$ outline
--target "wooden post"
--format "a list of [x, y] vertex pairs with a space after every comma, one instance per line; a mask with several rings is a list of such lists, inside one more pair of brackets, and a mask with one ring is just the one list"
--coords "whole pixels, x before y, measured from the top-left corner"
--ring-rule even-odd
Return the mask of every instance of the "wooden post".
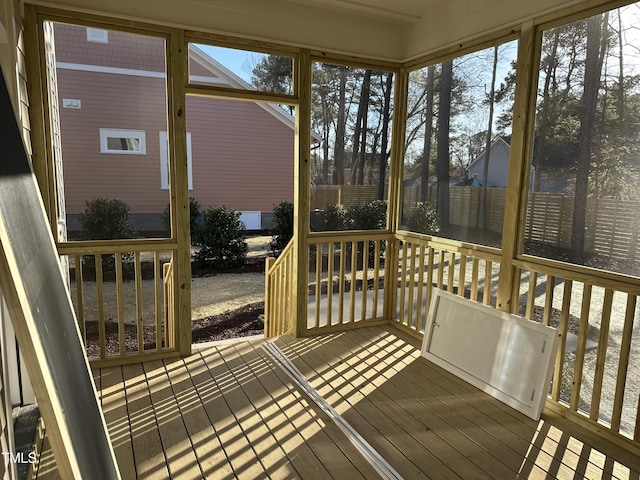
[[502, 253], [497, 303], [497, 309], [511, 313], [511, 307], [516, 269], [512, 261], [522, 250], [522, 233], [526, 219], [526, 207], [527, 191], [526, 186], [528, 182], [534, 123], [537, 70], [534, 69], [536, 52], [540, 50], [541, 35], [536, 36], [534, 23], [530, 21], [523, 25], [518, 48], [518, 58], [517, 85], [514, 102], [513, 129], [505, 206], [502, 240]]
[[383, 306], [385, 319], [390, 322], [395, 321], [395, 306], [397, 294], [397, 286], [398, 280], [396, 271], [398, 260], [398, 247], [399, 243], [395, 238], [395, 234], [400, 227], [402, 200], [402, 182], [405, 132], [408, 84], [409, 73], [402, 67], [396, 75], [394, 98], [394, 119], [392, 127], [389, 188], [388, 193], [388, 210], [387, 227], [392, 233], [385, 252], [384, 299]]
[[294, 240], [293, 261], [294, 269], [292, 281], [293, 302], [295, 306], [293, 335], [297, 337], [304, 336], [307, 325], [308, 264], [308, 236], [310, 220], [309, 202], [310, 182], [310, 150], [311, 128], [311, 76], [312, 68], [309, 50], [304, 50], [300, 53], [297, 65], [297, 81], [299, 88], [299, 102], [296, 109], [296, 129], [294, 163]]
[[169, 35], [167, 53], [167, 70], [168, 131], [170, 159], [170, 191], [172, 236], [178, 244], [178, 249], [175, 255], [174, 278], [174, 307], [173, 318], [178, 324], [173, 326], [177, 334], [176, 344], [182, 355], [190, 355], [192, 338], [191, 329], [191, 287], [190, 214], [188, 186], [186, 127], [185, 105], [186, 101], [185, 91], [188, 49], [185, 43], [183, 30], [174, 29]]

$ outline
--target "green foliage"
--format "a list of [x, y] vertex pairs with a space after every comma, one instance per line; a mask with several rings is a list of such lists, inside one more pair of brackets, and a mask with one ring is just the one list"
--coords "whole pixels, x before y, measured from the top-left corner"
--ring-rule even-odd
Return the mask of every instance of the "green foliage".
[[265, 316], [264, 314], [260, 314], [257, 318], [257, 322], [260, 327], [263, 328], [264, 328], [264, 324]]
[[248, 250], [248, 246], [244, 239], [246, 232], [245, 226], [240, 220], [240, 213], [225, 206], [211, 206], [202, 214], [202, 223], [197, 232], [192, 238], [192, 244], [198, 249], [193, 258], [199, 266], [209, 266], [215, 268], [226, 268], [240, 266], [244, 264]]
[[325, 211], [325, 230], [330, 231], [341, 231], [346, 229], [347, 219], [347, 212], [345, 208], [340, 204], [336, 204], [327, 207]]
[[426, 234], [430, 234], [438, 232], [440, 229], [438, 223], [437, 213], [433, 206], [426, 202], [418, 202], [411, 210], [407, 222], [407, 226], [410, 231]]
[[[192, 197], [189, 198], [190, 214], [190, 221], [191, 241], [192, 245], [194, 242], [194, 238], [197, 237], [202, 217], [202, 212], [201, 206], [197, 200]], [[168, 204], [165, 209], [162, 215], [162, 220], [165, 227], [168, 232], [172, 231], [171, 230], [170, 215], [170, 205]]]
[[86, 202], [85, 212], [79, 215], [79, 219], [82, 229], [82, 240], [106, 240], [132, 238], [136, 237], [137, 233], [129, 219], [129, 208], [127, 204], [117, 199], [110, 199], [99, 198]]
[[[134, 238], [138, 235], [129, 218], [129, 208], [127, 204], [117, 199], [98, 198], [87, 202], [85, 211], [78, 216], [82, 229], [81, 236], [82, 240], [106, 240]], [[102, 265], [103, 271], [113, 271], [115, 267], [115, 255], [102, 255]], [[95, 255], [84, 255], [82, 261], [84, 267], [89, 271], [95, 271]], [[123, 262], [130, 262], [132, 254], [123, 254]]]
[[293, 236], [294, 211], [294, 207], [291, 202], [283, 201], [277, 205], [274, 205], [275, 225], [272, 231], [272, 239], [270, 243], [270, 247], [275, 257], [279, 256], [290, 240]]
[[386, 229], [387, 202], [382, 200], [376, 200], [368, 202], [353, 204], [348, 211], [346, 216], [347, 220], [346, 225], [348, 229], [355, 230], [373, 230]]

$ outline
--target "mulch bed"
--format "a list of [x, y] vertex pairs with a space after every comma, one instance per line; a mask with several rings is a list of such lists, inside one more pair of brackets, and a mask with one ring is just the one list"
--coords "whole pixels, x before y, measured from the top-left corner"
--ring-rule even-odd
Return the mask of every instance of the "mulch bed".
[[[264, 326], [260, 318], [264, 311], [264, 302], [257, 302], [232, 311], [192, 321], [192, 343], [201, 343], [239, 337], [251, 336], [264, 334]], [[98, 322], [92, 321], [85, 324], [86, 334], [87, 355], [90, 359], [99, 357], [100, 353], [98, 340], [99, 336]], [[118, 324], [113, 322], [105, 322], [106, 348], [107, 356], [119, 355], [120, 344], [119, 339]], [[126, 324], [125, 329], [125, 350], [128, 354], [137, 352], [138, 338], [137, 326]], [[143, 326], [143, 341], [145, 350], [154, 350], [156, 346], [156, 325]]]

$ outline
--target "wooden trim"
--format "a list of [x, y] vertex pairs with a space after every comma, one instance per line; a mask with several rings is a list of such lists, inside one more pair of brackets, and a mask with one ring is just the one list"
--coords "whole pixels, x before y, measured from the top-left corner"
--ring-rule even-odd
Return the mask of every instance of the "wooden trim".
[[[627, 295], [627, 301], [620, 353], [615, 391], [614, 402], [612, 412], [612, 423], [611, 427], [613, 431], [619, 431], [621, 422], [622, 410], [628, 368], [631, 348], [631, 343], [633, 332], [633, 326], [637, 301], [637, 297], [633, 295]], [[637, 415], [636, 420], [636, 431], [640, 423], [640, 419]]]
[[403, 67], [411, 71], [417, 70], [430, 65], [441, 63], [444, 61], [498, 45], [517, 39], [521, 33], [522, 25], [518, 23], [510, 27], [505, 28], [489, 33], [455, 42], [455, 43], [430, 53], [424, 54], [404, 61]]
[[351, 231], [333, 232], [315, 232], [309, 233], [307, 237], [310, 244], [320, 243], [335, 242], [363, 241], [364, 240], [389, 240], [392, 234], [389, 230], [374, 230], [370, 231], [360, 230], [349, 230]]
[[518, 48], [516, 83], [511, 147], [502, 237], [502, 257], [500, 261], [500, 273], [498, 287], [497, 308], [506, 312], [511, 312], [516, 267], [512, 264], [519, 247], [519, 239], [522, 235], [524, 222], [520, 214], [522, 210], [523, 198], [526, 194], [528, 155], [528, 143], [533, 127], [533, 122], [535, 110], [532, 104], [531, 92], [535, 84], [534, 78], [537, 74], [535, 56], [535, 34], [532, 22], [528, 22], [523, 26]]
[[186, 43], [195, 43], [234, 49], [270, 54], [289, 56], [296, 59], [301, 49], [298, 47], [264, 41], [221, 34], [211, 33], [187, 29], [183, 31]]
[[39, 40], [41, 33], [36, 12], [36, 8], [32, 5], [25, 5], [24, 35], [26, 63], [26, 70], [28, 79], [27, 86], [28, 90], [30, 131], [32, 151], [31, 157], [32, 165], [43, 200], [49, 221], [52, 222], [52, 213], [56, 209], [52, 209], [52, 205], [50, 197], [50, 188], [46, 141], [46, 134], [44, 114], [45, 102], [44, 97], [43, 76], [41, 72]]
[[136, 354], [128, 354], [123, 357], [115, 357], [111, 358], [90, 360], [89, 363], [92, 369], [114, 367], [140, 363], [148, 361], [170, 359], [182, 356], [179, 350], [175, 349], [166, 349], [161, 352], [152, 351], [148, 353]]
[[210, 85], [203, 85], [187, 83], [185, 90], [187, 95], [192, 96], [197, 96], [213, 98], [229, 98], [239, 100], [275, 104], [297, 105], [300, 101], [293, 95], [280, 94], [228, 87], [221, 87]]
[[374, 318], [362, 321], [350, 322], [332, 325], [329, 325], [317, 328], [308, 328], [306, 332], [306, 336], [323, 335], [331, 333], [346, 331], [360, 328], [364, 328], [379, 325], [386, 325], [390, 322], [383, 318]]
[[338, 65], [356, 68], [369, 69], [367, 70], [399, 73], [403, 67], [402, 63], [355, 56], [326, 51], [316, 50], [310, 50], [311, 62], [319, 62], [332, 65]]
[[535, 18], [534, 23], [540, 31], [545, 30], [577, 21], [603, 12], [608, 10], [612, 10], [621, 7], [635, 3], [631, 0], [582, 0], [579, 4], [565, 8], [555, 12]]
[[297, 106], [295, 115], [296, 129], [294, 159], [294, 236], [292, 288], [295, 311], [293, 316], [294, 324], [293, 334], [297, 337], [304, 336], [307, 328], [308, 263], [309, 249], [307, 239], [310, 222], [310, 168], [311, 112], [312, 70], [311, 60], [307, 49], [300, 54], [298, 66], [299, 94], [300, 102]]
[[168, 130], [170, 161], [174, 166], [169, 170], [175, 174], [175, 180], [170, 185], [172, 220], [172, 235], [176, 240], [178, 248], [173, 260], [175, 261], [174, 297], [175, 343], [182, 355], [189, 355], [191, 351], [191, 286], [190, 215], [188, 181], [186, 126], [185, 106], [186, 102], [185, 86], [187, 73], [187, 59], [188, 53], [184, 47], [184, 34], [182, 30], [171, 30], [167, 46], [167, 76]]
[[458, 252], [462, 254], [476, 258], [490, 259], [498, 264], [501, 259], [500, 249], [486, 246], [468, 243], [441, 237], [435, 237], [423, 234], [401, 230], [395, 234], [395, 238], [404, 241], [415, 243], [425, 244], [431, 247], [445, 250]]

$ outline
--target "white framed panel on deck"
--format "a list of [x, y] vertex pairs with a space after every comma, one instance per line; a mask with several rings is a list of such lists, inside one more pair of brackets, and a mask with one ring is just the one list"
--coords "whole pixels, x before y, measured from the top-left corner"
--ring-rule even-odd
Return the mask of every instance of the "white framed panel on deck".
[[539, 419], [548, 394], [559, 337], [556, 329], [522, 318], [435, 288], [434, 295], [429, 311], [421, 353], [427, 359], [534, 419]]

